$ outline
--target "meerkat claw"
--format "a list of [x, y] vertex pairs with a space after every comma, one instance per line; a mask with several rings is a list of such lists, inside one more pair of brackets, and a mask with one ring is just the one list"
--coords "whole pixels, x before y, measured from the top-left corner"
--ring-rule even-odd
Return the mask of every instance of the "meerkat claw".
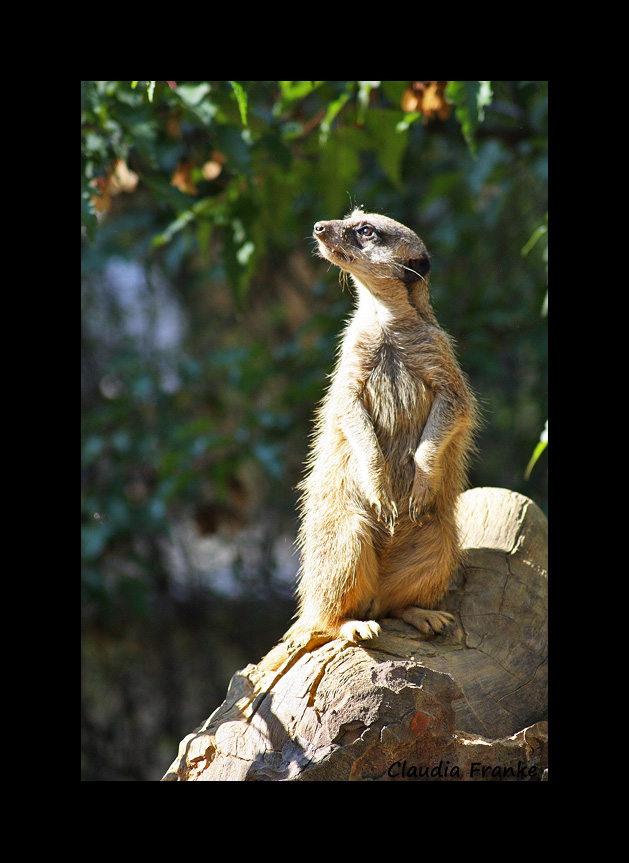
[[353, 643], [377, 638], [381, 634], [381, 629], [378, 623], [372, 620], [368, 621], [352, 620], [346, 622], [340, 627], [339, 636]]

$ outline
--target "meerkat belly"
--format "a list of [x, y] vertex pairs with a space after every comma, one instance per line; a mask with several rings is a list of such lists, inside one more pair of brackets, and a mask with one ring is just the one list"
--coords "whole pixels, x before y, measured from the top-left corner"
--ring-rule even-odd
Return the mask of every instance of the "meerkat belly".
[[393, 494], [399, 501], [410, 493], [415, 470], [414, 455], [431, 408], [433, 396], [427, 385], [394, 354], [383, 351], [366, 384], [364, 392], [365, 405], [371, 416], [376, 436], [383, 454], [388, 477]]

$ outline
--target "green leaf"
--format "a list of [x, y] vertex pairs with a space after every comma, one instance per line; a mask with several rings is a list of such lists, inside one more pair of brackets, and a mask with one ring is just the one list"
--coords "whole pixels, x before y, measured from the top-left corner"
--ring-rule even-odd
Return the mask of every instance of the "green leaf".
[[223, 243], [223, 260], [234, 299], [239, 308], [243, 307], [245, 295], [255, 259], [256, 245], [249, 231], [251, 226], [244, 219], [234, 214], [227, 224], [223, 226], [221, 231]]
[[247, 95], [242, 85], [235, 81], [229, 81], [230, 84], [234, 92], [238, 105], [243, 126], [247, 127]]
[[309, 94], [324, 82], [320, 81], [279, 81], [283, 99], [288, 102], [302, 98]]
[[177, 94], [188, 106], [193, 107], [197, 106], [210, 91], [212, 87], [207, 83], [203, 83], [198, 85], [180, 85], [177, 89]]
[[476, 156], [476, 133], [479, 125], [484, 118], [484, 109], [491, 103], [493, 96], [490, 81], [449, 81], [446, 90], [446, 98], [455, 105], [455, 113], [461, 125], [464, 136], [472, 154]]
[[372, 89], [378, 88], [380, 85], [380, 81], [358, 81], [358, 95], [357, 99], [358, 103], [358, 119], [360, 123], [364, 122], [366, 113], [369, 106], [370, 96]]
[[399, 128], [399, 110], [372, 110], [367, 113], [365, 125], [373, 142], [378, 161], [391, 181], [398, 189], [402, 188], [401, 168], [403, 156], [408, 144], [408, 128]]
[[195, 216], [193, 210], [189, 209], [181, 213], [164, 231], [153, 238], [153, 247], [157, 248], [171, 241], [174, 235], [178, 233], [194, 220]]
[[537, 242], [548, 230], [547, 225], [540, 225], [534, 232], [521, 251], [522, 256], [527, 256]]
[[[522, 256], [526, 257], [537, 243], [539, 239], [548, 233], [548, 213], [546, 213], [545, 219], [545, 223], [537, 228], [524, 246], [521, 251]], [[541, 316], [545, 318], [548, 314], [548, 292], [547, 290], [541, 309]], [[546, 241], [546, 245], [542, 252], [542, 257], [545, 263], [546, 271], [548, 273], [548, 241]]]
[[319, 141], [322, 148], [326, 144], [329, 136], [331, 125], [334, 120], [343, 107], [349, 101], [351, 93], [347, 92], [343, 92], [337, 99], [330, 103], [323, 119], [320, 125], [320, 132]]
[[548, 419], [540, 436], [540, 439], [527, 466], [524, 475], [525, 479], [529, 478], [535, 464], [548, 445]]

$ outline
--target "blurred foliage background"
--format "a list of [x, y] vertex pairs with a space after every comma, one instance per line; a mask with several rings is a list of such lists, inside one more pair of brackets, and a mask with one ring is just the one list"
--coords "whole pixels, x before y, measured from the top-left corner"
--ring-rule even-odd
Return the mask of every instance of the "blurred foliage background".
[[470, 484], [506, 487], [528, 495], [547, 510], [547, 82], [235, 81], [154, 82], [86, 81], [81, 86], [82, 338], [82, 776], [84, 780], [159, 780], [176, 754], [178, 742], [220, 705], [233, 671], [259, 659], [286, 630], [294, 609], [296, 499], [315, 406], [323, 394], [341, 328], [352, 306], [351, 290], [342, 290], [337, 272], [312, 256], [314, 221], [341, 217], [357, 204], [410, 225], [424, 240], [432, 256], [431, 292], [438, 321], [457, 341], [460, 361], [481, 403], [485, 422]]

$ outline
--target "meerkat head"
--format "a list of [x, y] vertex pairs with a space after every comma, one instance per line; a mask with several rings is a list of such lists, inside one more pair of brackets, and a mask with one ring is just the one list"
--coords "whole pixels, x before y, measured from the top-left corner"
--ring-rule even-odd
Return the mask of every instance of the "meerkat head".
[[360, 209], [356, 209], [343, 220], [319, 221], [314, 226], [313, 235], [317, 241], [319, 254], [355, 277], [372, 290], [377, 290], [379, 283], [384, 289], [384, 283], [399, 282], [409, 288], [418, 282], [426, 282], [430, 267], [430, 257], [421, 239], [411, 230], [390, 218], [376, 214], [366, 214]]

